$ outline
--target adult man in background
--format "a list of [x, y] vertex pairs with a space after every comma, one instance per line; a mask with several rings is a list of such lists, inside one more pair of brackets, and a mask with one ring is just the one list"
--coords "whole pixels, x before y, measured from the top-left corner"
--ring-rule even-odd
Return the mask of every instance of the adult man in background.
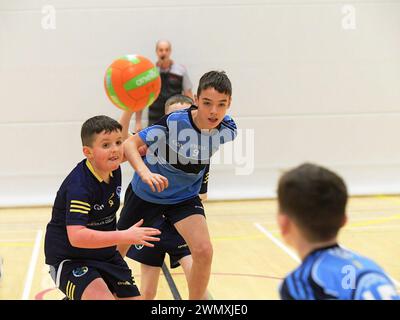
[[[170, 97], [177, 94], [183, 94], [193, 99], [192, 88], [192, 84], [189, 78], [186, 68], [182, 65], [174, 62], [171, 58], [171, 52], [172, 48], [171, 43], [167, 40], [159, 40], [156, 44], [156, 53], [158, 58], [156, 65], [160, 73], [162, 87], [158, 97], [148, 109], [148, 126], [152, 125], [165, 115], [165, 102]], [[143, 128], [142, 123], [142, 111], [136, 112], [136, 121], [135, 132], [139, 131]]]

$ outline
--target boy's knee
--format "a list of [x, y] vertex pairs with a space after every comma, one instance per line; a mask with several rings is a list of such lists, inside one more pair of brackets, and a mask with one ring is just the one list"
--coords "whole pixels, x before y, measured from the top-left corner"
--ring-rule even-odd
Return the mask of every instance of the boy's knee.
[[142, 291], [141, 292], [141, 298], [144, 300], [154, 300], [156, 296], [156, 290], [147, 289]]
[[213, 248], [211, 242], [207, 242], [194, 246], [194, 248], [191, 248], [191, 253], [194, 261], [202, 261], [209, 262], [212, 260], [213, 252]]
[[115, 298], [111, 292], [109, 290], [103, 279], [99, 278], [97, 278], [91, 282], [84, 290], [82, 294], [81, 300], [115, 300]]
[[90, 288], [89, 289], [85, 289], [82, 295], [81, 300], [115, 300], [115, 297], [108, 291], [101, 291]]

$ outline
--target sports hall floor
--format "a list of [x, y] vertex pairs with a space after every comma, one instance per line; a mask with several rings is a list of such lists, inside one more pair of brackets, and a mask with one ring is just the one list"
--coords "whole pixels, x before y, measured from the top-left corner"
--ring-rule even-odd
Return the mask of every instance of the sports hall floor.
[[[208, 202], [205, 204], [208, 222], [214, 246], [214, 258], [209, 290], [214, 299], [278, 299], [277, 288], [282, 278], [298, 264], [298, 258], [282, 242], [275, 222], [276, 200]], [[64, 296], [55, 289], [44, 261], [43, 247], [44, 231], [51, 214], [51, 207], [38, 208], [9, 208], [0, 209], [0, 255], [3, 259], [4, 274], [0, 282], [0, 299], [60, 299]], [[400, 196], [351, 197], [348, 208], [349, 222], [340, 235], [342, 245], [376, 260], [389, 273], [400, 290]], [[188, 294], [182, 269], [170, 270], [182, 298], [186, 299]], [[169, 285], [162, 274], [157, 299], [173, 299]], [[141, 284], [138, 265], [128, 259], [129, 263], [133, 270], [137, 283]]]

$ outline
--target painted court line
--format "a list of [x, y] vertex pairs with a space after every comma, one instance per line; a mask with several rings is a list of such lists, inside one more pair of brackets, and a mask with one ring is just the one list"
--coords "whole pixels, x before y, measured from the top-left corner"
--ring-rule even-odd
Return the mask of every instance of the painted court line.
[[33, 250], [27, 276], [25, 282], [25, 284], [23, 294], [21, 299], [24, 300], [28, 300], [29, 298], [36, 266], [38, 258], [40, 251], [41, 241], [43, 233], [43, 230], [38, 230], [37, 233]]
[[182, 298], [170, 272], [169, 272], [168, 268], [164, 262], [162, 265], [162, 270], [169, 287], [175, 301], [176, 300], [182, 300]]
[[400, 289], [400, 282], [391, 276], [389, 274], [389, 277], [398, 289]]
[[11, 243], [18, 242], [28, 242], [33, 244], [33, 242], [31, 238], [25, 238], [9, 239], [1, 239], [0, 237], [0, 243], [6, 243], [13, 242]]
[[[265, 235], [280, 248], [288, 254], [294, 260], [299, 263], [301, 262], [300, 258], [292, 251], [279, 240], [275, 237], [264, 227], [260, 224], [258, 223], [254, 223], [255, 227]], [[400, 288], [400, 282], [391, 276], [389, 274], [389, 277], [396, 286], [396, 287]], [[346, 249], [342, 244], [341, 247], [345, 248]]]
[[299, 263], [301, 262], [300, 258], [291, 250], [286, 246], [279, 240], [275, 237], [264, 227], [260, 224], [258, 223], [254, 223], [255, 227], [265, 235], [280, 248], [284, 251], [294, 260]]

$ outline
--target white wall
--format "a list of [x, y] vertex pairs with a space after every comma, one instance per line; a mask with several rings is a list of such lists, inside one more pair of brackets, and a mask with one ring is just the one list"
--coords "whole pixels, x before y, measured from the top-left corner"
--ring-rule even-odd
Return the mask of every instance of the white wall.
[[[140, 1], [126, 0], [78, 1], [0, 0], [0, 128], [1, 146], [0, 169], [0, 206], [42, 204], [51, 204], [62, 180], [82, 157], [79, 134], [82, 122], [93, 115], [105, 114], [118, 118], [119, 110], [109, 103], [103, 88], [103, 75], [108, 65], [118, 56], [129, 53], [138, 53], [155, 60], [154, 47], [156, 39], [165, 38], [172, 41], [174, 60], [186, 65], [195, 87], [201, 75], [213, 68], [226, 70], [233, 83], [233, 101], [231, 112], [240, 128], [254, 130], [254, 172], [249, 175], [235, 175], [235, 169], [244, 165], [237, 158], [236, 165], [215, 164], [211, 172], [209, 196], [214, 199], [230, 199], [275, 196], [276, 181], [281, 171], [306, 160], [320, 163], [330, 167], [344, 176], [352, 194], [400, 193], [400, 150], [399, 146], [400, 100], [400, 1], [352, 1], [356, 20], [355, 29], [345, 29], [348, 14], [342, 12], [344, 3], [338, 1], [262, 0], [152, 0]], [[56, 11], [56, 29], [45, 30], [41, 25], [47, 14], [41, 11], [44, 5], [53, 5]], [[132, 170], [124, 165], [124, 186], [129, 182]], [[229, 147], [239, 154], [244, 154], [239, 141]], [[251, 144], [246, 152], [251, 155]]]

